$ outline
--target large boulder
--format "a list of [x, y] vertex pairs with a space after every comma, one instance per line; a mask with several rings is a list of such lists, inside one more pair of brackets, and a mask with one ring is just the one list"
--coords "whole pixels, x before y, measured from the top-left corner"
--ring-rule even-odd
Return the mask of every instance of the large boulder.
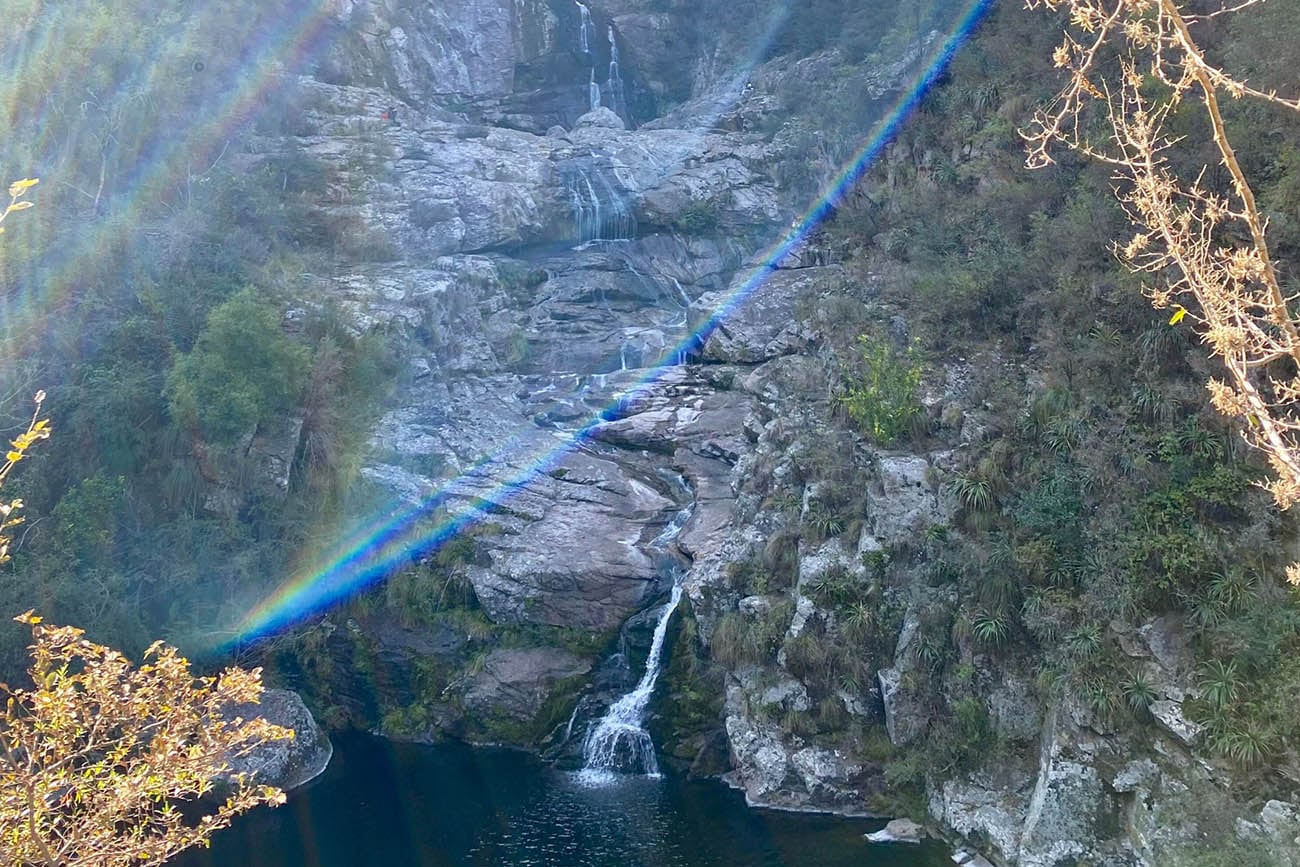
[[771, 724], [759, 721], [738, 713], [726, 717], [725, 726], [731, 757], [732, 769], [723, 779], [744, 792], [747, 804], [766, 804], [783, 788], [792, 771], [790, 757], [783, 742], [781, 729]]
[[873, 536], [884, 546], [914, 545], [930, 527], [945, 522], [945, 514], [940, 501], [934, 472], [930, 461], [920, 455], [884, 455], [879, 458], [876, 470], [877, 485], [872, 492], [868, 505], [869, 521]]
[[968, 780], [947, 780], [931, 789], [928, 811], [933, 818], [964, 837], [985, 841], [989, 850], [998, 854], [1003, 863], [1015, 863], [1024, 822], [1026, 805], [1023, 792], [1007, 790], [979, 777]]
[[925, 835], [925, 829], [917, 823], [909, 819], [901, 818], [892, 820], [881, 830], [865, 835], [865, 839], [874, 843], [897, 843], [918, 844]]
[[245, 719], [261, 718], [295, 732], [292, 739], [270, 741], [259, 746], [246, 755], [229, 758], [226, 779], [238, 774], [249, 775], [255, 782], [288, 790], [303, 785], [324, 771], [332, 755], [332, 746], [325, 732], [318, 724], [297, 693], [281, 689], [268, 689], [263, 692], [259, 703], [230, 706], [226, 712], [228, 718], [241, 717]]
[[864, 767], [841, 750], [804, 743], [774, 723], [748, 713], [745, 706], [751, 702], [757, 707], [770, 698], [769, 710], [780, 703], [796, 709], [804, 699], [798, 686], [787, 683], [786, 689], [771, 690], [760, 699], [746, 698], [747, 690], [736, 683], [729, 687], [724, 725], [733, 769], [723, 776], [725, 781], [744, 792], [747, 802], [752, 805], [795, 810], [825, 810], [847, 815], [864, 815], [866, 811], [862, 787]]
[[482, 538], [487, 564], [470, 566], [468, 574], [480, 603], [496, 622], [530, 622], [600, 631], [612, 629], [637, 608], [661, 573], [653, 557], [643, 549], [677, 510], [677, 503], [650, 485], [626, 474], [618, 463], [581, 452], [568, 452], [546, 473], [538, 473], [516, 488], [510, 484], [511, 477], [528, 476], [529, 468], [511, 464], [501, 467], [505, 471], [461, 477], [451, 489], [472, 508], [480, 511], [483, 503], [501, 499], [502, 511], [494, 519], [502, 531]]

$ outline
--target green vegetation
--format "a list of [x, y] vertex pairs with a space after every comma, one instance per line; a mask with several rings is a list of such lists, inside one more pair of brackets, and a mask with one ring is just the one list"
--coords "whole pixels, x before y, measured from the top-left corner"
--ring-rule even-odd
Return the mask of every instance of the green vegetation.
[[[886, 764], [892, 796], [920, 804], [926, 781], [947, 778], [999, 754], [1031, 755], [1036, 739], [997, 739], [984, 702], [989, 669], [1025, 678], [1044, 707], [1067, 703], [1135, 744], [1154, 735], [1152, 708], [1165, 686], [1130, 655], [1140, 627], [1155, 620], [1188, 635], [1199, 695], [1182, 709], [1206, 729], [1196, 751], [1230, 771], [1241, 800], [1289, 789], [1286, 775], [1299, 758], [1300, 600], [1282, 576], [1294, 548], [1294, 517], [1277, 513], [1259, 489], [1264, 469], [1207, 405], [1201, 382], [1210, 374], [1191, 329], [1149, 309], [1136, 284], [1108, 248], [1128, 227], [1104, 169], [1066, 157], [1047, 171], [1028, 175], [1016, 129], [1051, 91], [1052, 28], [1012, 7], [998, 7], [893, 143], [888, 155], [841, 204], [819, 243], [849, 252], [842, 286], [799, 307], [797, 316], [821, 337], [820, 359], [831, 372], [798, 385], [808, 395], [832, 394], [827, 436], [778, 425], [770, 446], [791, 465], [760, 461], [750, 485], [772, 521], [818, 557], [856, 542], [873, 503], [862, 496], [877, 449], [923, 433], [941, 457], [930, 489], [954, 508], [951, 525], [804, 580], [798, 591], [817, 604], [799, 636], [774, 649], [764, 638], [776, 629], [738, 611], [723, 616], [712, 656], [728, 664], [760, 664], [777, 676], [775, 653], [809, 690], [811, 712], [770, 714], [794, 734], [817, 734], [830, 683], [854, 696], [891, 662], [905, 606], [920, 620], [902, 687], [926, 710], [930, 727], [908, 746], [872, 753]], [[1300, 249], [1294, 216], [1299, 121], [1235, 103], [1226, 108], [1238, 139], [1280, 243], [1283, 273], [1290, 273]], [[1293, 3], [1288, 18], [1271, 6], [1214, 33], [1214, 46], [1239, 69], [1280, 86], [1300, 56], [1275, 31], [1296, 31]], [[729, 574], [732, 594], [796, 595], [753, 561]], [[1285, 64], [1249, 50], [1257, 41], [1287, 55]], [[855, 724], [841, 721], [818, 738], [845, 736]], [[1187, 157], [1190, 165], [1216, 161], [1209, 149]], [[1256, 849], [1233, 843], [1231, 850], [1249, 862]], [[1205, 818], [1205, 829], [1221, 826], [1225, 810]], [[1179, 131], [1204, 136], [1190, 119]]]
[[902, 352], [895, 351], [886, 343], [864, 335], [858, 338], [860, 354], [854, 369], [848, 373], [844, 394], [839, 398], [851, 419], [868, 435], [882, 445], [889, 445], [906, 435], [917, 433], [923, 412], [916, 394], [925, 376], [918, 349], [914, 345]]
[[[49, 167], [52, 179], [29, 191], [40, 205], [7, 222], [0, 277], [5, 297], [27, 299], [7, 307], [0, 379], [5, 394], [26, 395], [42, 387], [60, 432], [15, 488], [30, 514], [0, 588], [0, 607], [19, 612], [35, 604], [52, 620], [90, 625], [108, 643], [134, 655], [159, 634], [191, 652], [226, 640], [209, 632], [215, 624], [231, 625], [296, 566], [297, 551], [324, 548], [339, 532], [375, 408], [395, 376], [394, 335], [356, 335], [320, 298], [317, 274], [330, 274], [346, 230], [322, 215], [333, 174], [315, 159], [292, 148], [250, 160], [233, 141], [203, 133], [229, 124], [215, 113], [234, 107], [249, 72], [247, 46], [292, 11], [280, 3], [207, 4], [200, 8], [75, 0], [56, 8], [20, 1], [5, 20], [25, 23], [0, 33], [0, 110], [6, 131], [0, 164]], [[266, 135], [280, 134], [302, 119], [289, 88], [278, 88], [248, 121]], [[22, 630], [0, 623], [0, 671], [17, 672], [24, 656]], [[22, 401], [9, 401], [2, 421], [11, 431], [26, 420]], [[142, 57], [151, 64], [147, 77], [136, 74]]]
[[207, 441], [225, 444], [253, 430], [260, 424], [296, 410], [308, 375], [309, 350], [283, 332], [280, 307], [259, 298], [253, 289], [243, 289], [213, 309], [192, 351], [178, 358], [167, 379], [166, 389], [171, 417], [184, 426], [197, 425]]
[[713, 201], [694, 201], [676, 213], [673, 220], [673, 229], [688, 235], [697, 235], [709, 233], [717, 228], [719, 216], [717, 206]]
[[714, 628], [710, 641], [710, 646], [712, 657], [729, 668], [735, 668], [773, 662], [780, 646], [793, 611], [793, 603], [786, 599], [764, 611], [748, 614], [737, 611], [725, 614]]

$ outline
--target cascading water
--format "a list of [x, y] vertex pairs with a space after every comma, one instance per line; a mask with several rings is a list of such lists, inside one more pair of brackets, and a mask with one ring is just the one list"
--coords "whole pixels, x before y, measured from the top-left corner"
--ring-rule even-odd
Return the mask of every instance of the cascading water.
[[584, 54], [590, 54], [595, 33], [593, 21], [588, 7], [580, 2], [575, 3], [579, 10], [580, 20], [579, 49]]
[[[682, 590], [680, 582], [683, 572], [668, 550], [691, 516], [694, 505], [689, 505], [677, 513], [661, 534], [651, 542], [650, 547], [672, 564], [670, 568], [674, 581], [669, 600], [659, 615], [654, 631], [644, 673], [634, 689], [618, 699], [588, 734], [583, 747], [584, 767], [578, 774], [578, 780], [593, 785], [606, 784], [616, 779], [618, 774], [641, 774], [651, 777], [659, 777], [660, 773], [652, 739], [644, 727], [646, 712], [661, 670], [662, 654], [669, 623], [681, 600]], [[673, 482], [689, 494], [690, 488], [680, 477], [674, 476]]]
[[610, 60], [608, 82], [611, 107], [620, 117], [626, 118], [626, 108], [624, 92], [624, 85], [619, 66], [619, 52], [614, 28], [611, 24], [608, 29], [608, 38], [610, 49]]
[[671, 280], [675, 287], [681, 299], [682, 299], [683, 309], [689, 310], [691, 306], [692, 302], [681, 283], [677, 278], [673, 277]]
[[579, 35], [579, 51], [585, 57], [591, 65], [588, 84], [588, 101], [589, 111], [594, 111], [602, 107], [602, 97], [600, 87], [596, 80], [595, 59], [593, 55], [593, 50], [595, 38], [595, 25], [589, 9], [584, 3], [577, 2], [580, 20]]
[[585, 167], [570, 171], [567, 181], [576, 238], [579, 244], [597, 240], [625, 240], [635, 237], [636, 219], [624, 198], [614, 187], [602, 171], [593, 165], [590, 172]]

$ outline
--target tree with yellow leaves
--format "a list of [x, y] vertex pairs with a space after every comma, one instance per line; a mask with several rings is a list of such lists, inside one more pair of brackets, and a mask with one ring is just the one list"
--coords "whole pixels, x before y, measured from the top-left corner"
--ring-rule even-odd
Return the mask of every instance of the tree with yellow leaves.
[[[1297, 298], [1284, 291], [1267, 237], [1267, 225], [1227, 131], [1222, 105], [1224, 99], [1249, 99], [1300, 112], [1300, 100], [1250, 86], [1211, 61], [1194, 36], [1198, 26], [1218, 16], [1241, 13], [1262, 0], [1225, 0], [1219, 7], [1195, 13], [1181, 0], [1028, 0], [1029, 7], [1066, 11], [1069, 21], [1064, 40], [1052, 56], [1057, 67], [1068, 71], [1068, 81], [1051, 104], [1037, 113], [1030, 129], [1025, 131], [1031, 168], [1050, 164], [1053, 145], [1065, 146], [1114, 167], [1118, 195], [1137, 231], [1115, 250], [1135, 270], [1153, 278], [1146, 291], [1156, 308], [1172, 308], [1171, 325], [1190, 320], [1227, 375], [1209, 381], [1211, 403], [1224, 415], [1242, 421], [1245, 439], [1265, 455], [1274, 473], [1266, 487], [1283, 510], [1300, 499], [1300, 321], [1292, 310]], [[1170, 121], [1186, 100], [1199, 102], [1228, 182], [1222, 190], [1210, 185], [1208, 165], [1188, 171], [1175, 165], [1181, 138], [1169, 131]], [[1288, 577], [1300, 584], [1300, 569], [1292, 566]]]
[[[11, 200], [0, 214], [0, 223], [2, 223], [13, 212], [33, 207], [33, 203], [25, 198], [27, 192], [38, 183], [38, 179], [24, 179], [11, 183], [8, 190]], [[0, 224], [0, 233], [3, 233], [4, 229]]]
[[186, 660], [173, 648], [157, 642], [145, 652], [145, 663], [136, 669], [118, 652], [84, 639], [81, 629], [47, 626], [29, 612], [16, 619], [33, 627], [31, 689], [10, 689], [0, 720], [0, 862], [11, 867], [117, 867], [159, 863], [191, 846], [202, 844], [237, 815], [257, 805], [284, 803], [282, 791], [235, 776], [226, 797], [200, 816], [180, 805], [209, 794], [230, 763], [266, 741], [291, 737], [293, 733], [261, 719], [227, 718], [228, 707], [257, 700], [261, 692], [260, 670], [227, 669], [218, 676], [195, 679]]
[[[26, 457], [28, 449], [38, 440], [48, 438], [51, 431], [47, 419], [40, 419], [41, 407], [45, 398], [44, 391], [39, 391], [35, 396], [36, 407], [26, 430], [11, 442], [4, 461], [0, 466], [0, 485], [1, 487], [15, 465]], [[22, 523], [23, 519], [20, 514], [23, 504], [21, 499], [14, 499], [7, 502], [0, 501], [0, 565], [11, 559], [9, 552], [10, 540], [8, 534], [9, 530]]]

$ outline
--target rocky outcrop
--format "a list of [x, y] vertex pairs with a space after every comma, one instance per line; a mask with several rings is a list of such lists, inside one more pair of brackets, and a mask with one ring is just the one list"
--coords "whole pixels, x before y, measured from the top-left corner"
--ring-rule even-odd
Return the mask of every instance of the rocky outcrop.
[[481, 670], [474, 678], [463, 699], [468, 710], [487, 715], [502, 715], [519, 722], [528, 723], [535, 718], [554, 685], [560, 681], [586, 674], [592, 668], [589, 662], [564, 651], [547, 648], [493, 650], [487, 655]]
[[[743, 792], [751, 805], [791, 809], [832, 809], [848, 815], [860, 815], [866, 812], [856, 783], [864, 768], [839, 751], [808, 745], [792, 750], [786, 733], [777, 726], [759, 721], [743, 714], [728, 712], [725, 725], [733, 768], [723, 779]], [[733, 693], [729, 693], [728, 706], [734, 710]]]
[[288, 790], [302, 785], [324, 772], [332, 755], [332, 746], [325, 732], [318, 724], [297, 693], [281, 689], [264, 690], [258, 703], [232, 706], [225, 711], [228, 718], [240, 717], [246, 719], [263, 718], [275, 725], [289, 729], [295, 734], [291, 739], [270, 741], [260, 745], [246, 755], [229, 758], [227, 776], [245, 774], [258, 783]]
[[929, 721], [925, 694], [917, 688], [916, 679], [922, 667], [914, 650], [921, 625], [915, 609], [909, 609], [897, 642], [892, 666], [877, 672], [886, 727], [891, 742], [897, 745], [906, 745], [926, 731]]
[[415, 103], [453, 95], [470, 98], [508, 95], [515, 90], [518, 64], [535, 59], [554, 48], [558, 22], [546, 3], [541, 0], [453, 0], [435, 5], [403, 4], [387, 0], [334, 0], [332, 11], [335, 22], [350, 38], [341, 40], [319, 74], [331, 81], [345, 80], [380, 87]]
[[1297, 867], [1300, 863], [1300, 807], [1293, 803], [1269, 799], [1259, 811], [1258, 817], [1238, 819], [1236, 833], [1239, 839], [1260, 844], [1274, 856], [1279, 867]]
[[[804, 269], [746, 276], [752, 284], [762, 280], [762, 290], [754, 293], [712, 329], [702, 350], [702, 357], [713, 360], [754, 363], [797, 352], [809, 346], [814, 337], [805, 318], [797, 315], [796, 306], [813, 296], [812, 287], [822, 289], [844, 279], [842, 269], [833, 267], [829, 269]], [[727, 308], [729, 299], [747, 291], [748, 284], [730, 289], [726, 294], [716, 293], [703, 295], [696, 304], [701, 315], [713, 315], [714, 311]]]
[[866, 834], [864, 838], [873, 843], [897, 843], [914, 844], [919, 843], [925, 835], [924, 827], [908, 819], [896, 819], [888, 822], [884, 828], [879, 831]]

